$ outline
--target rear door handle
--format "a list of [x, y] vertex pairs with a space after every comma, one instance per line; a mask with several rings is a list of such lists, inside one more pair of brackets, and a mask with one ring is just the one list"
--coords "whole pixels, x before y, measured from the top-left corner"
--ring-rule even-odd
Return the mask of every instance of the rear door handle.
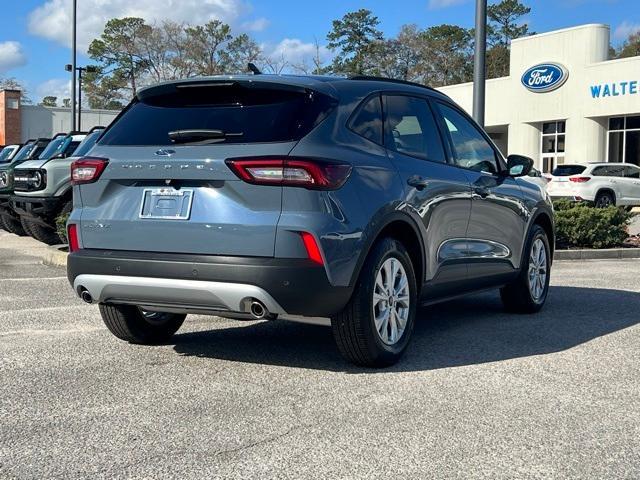
[[428, 180], [416, 175], [414, 175], [407, 179], [407, 184], [412, 187], [417, 189], [418, 190], [422, 190], [427, 187], [429, 183]]

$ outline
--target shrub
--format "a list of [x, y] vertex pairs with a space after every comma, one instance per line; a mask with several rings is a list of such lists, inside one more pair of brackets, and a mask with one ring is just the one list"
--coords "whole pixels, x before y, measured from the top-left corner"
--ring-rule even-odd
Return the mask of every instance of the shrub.
[[57, 232], [64, 244], [68, 244], [67, 231], [66, 227], [67, 221], [71, 213], [63, 213], [56, 218], [56, 226]]
[[605, 208], [596, 208], [582, 204], [576, 204], [563, 200], [554, 202], [557, 244], [559, 248], [578, 247], [599, 249], [617, 247], [621, 245], [628, 236], [627, 229], [632, 216], [625, 209], [613, 206]]

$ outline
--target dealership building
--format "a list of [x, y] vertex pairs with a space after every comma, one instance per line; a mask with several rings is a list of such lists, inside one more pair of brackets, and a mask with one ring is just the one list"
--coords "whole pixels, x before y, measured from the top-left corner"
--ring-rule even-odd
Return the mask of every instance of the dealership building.
[[[627, 162], [640, 165], [640, 57], [609, 60], [610, 30], [607, 25], [590, 24], [531, 36], [514, 40], [511, 45], [510, 76], [488, 80], [486, 86], [486, 130], [505, 154], [521, 154], [533, 158], [541, 171], [550, 172], [556, 165], [564, 163], [582, 163], [598, 161]], [[472, 108], [473, 84], [468, 83], [440, 88], [470, 113]]]

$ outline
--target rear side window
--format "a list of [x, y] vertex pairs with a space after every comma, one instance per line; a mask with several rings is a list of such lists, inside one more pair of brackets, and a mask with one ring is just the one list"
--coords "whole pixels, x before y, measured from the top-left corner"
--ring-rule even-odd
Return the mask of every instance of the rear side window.
[[390, 150], [421, 159], [444, 163], [445, 157], [441, 139], [431, 110], [425, 99], [398, 95], [390, 95], [386, 97], [385, 127], [385, 145]]
[[383, 142], [383, 132], [382, 115], [381, 100], [379, 95], [369, 99], [359, 109], [349, 125], [350, 129], [359, 135], [373, 142], [381, 145]]
[[563, 165], [559, 166], [552, 171], [552, 176], [556, 176], [560, 177], [567, 176], [576, 175], [580, 174], [584, 172], [587, 166], [575, 165]]
[[336, 101], [328, 96], [309, 90], [297, 90], [269, 87], [244, 86], [238, 83], [214, 85], [185, 84], [167, 86], [158, 95], [152, 92], [133, 101], [114, 124], [108, 128], [98, 143], [102, 145], [174, 145], [168, 134], [179, 130], [216, 130], [223, 133], [223, 137], [200, 142], [198, 144], [215, 143], [253, 143], [295, 141], [306, 135], [335, 107]]
[[592, 175], [595, 176], [622, 177], [624, 176], [624, 166], [620, 165], [614, 166], [600, 166], [593, 169]]

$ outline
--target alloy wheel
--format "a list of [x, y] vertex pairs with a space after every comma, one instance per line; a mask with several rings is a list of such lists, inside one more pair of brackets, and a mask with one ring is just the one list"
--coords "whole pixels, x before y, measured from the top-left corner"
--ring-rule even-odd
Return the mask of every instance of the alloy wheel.
[[407, 325], [410, 309], [410, 294], [408, 276], [401, 262], [397, 259], [392, 257], [385, 260], [377, 271], [372, 303], [375, 328], [381, 341], [388, 345], [394, 345], [401, 339]]
[[528, 279], [529, 289], [532, 297], [535, 302], [539, 302], [543, 298], [545, 291], [548, 271], [547, 266], [547, 256], [546, 247], [542, 239], [536, 238], [532, 246], [529, 260]]

